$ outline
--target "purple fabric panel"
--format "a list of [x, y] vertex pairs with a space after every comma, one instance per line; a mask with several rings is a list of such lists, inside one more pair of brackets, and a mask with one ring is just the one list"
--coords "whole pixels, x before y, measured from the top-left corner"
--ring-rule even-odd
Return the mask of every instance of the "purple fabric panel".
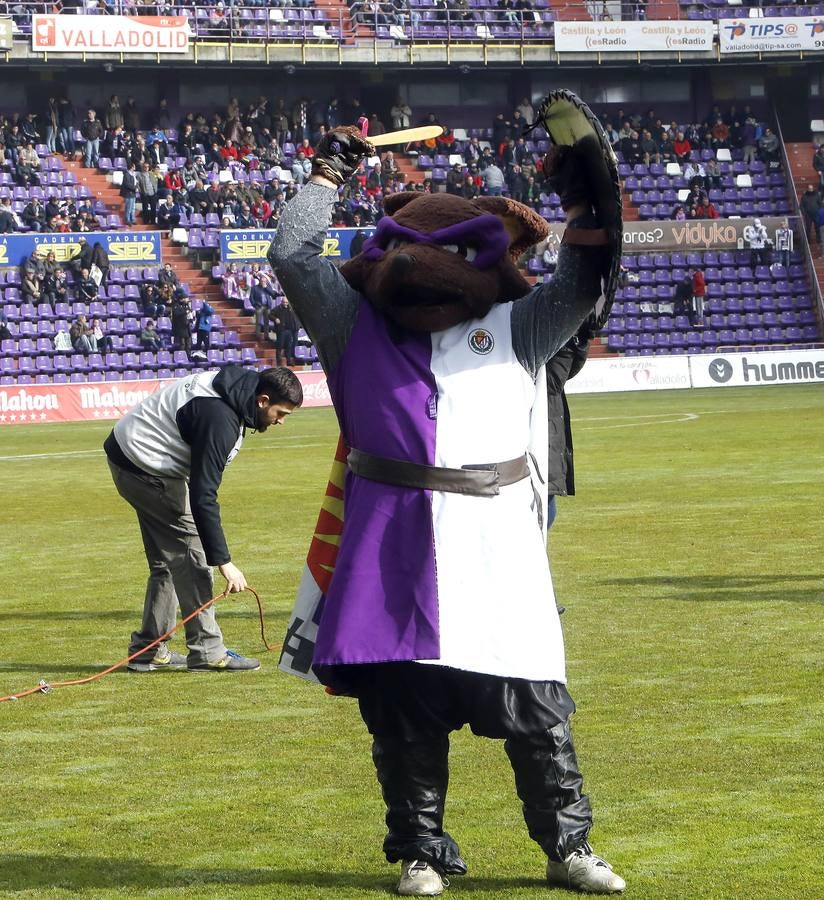
[[[316, 666], [439, 657], [438, 605], [430, 492], [375, 483], [349, 473], [346, 482], [344, 528], [335, 574], [325, 600], [314, 657]], [[431, 342], [429, 334], [391, 333], [392, 326], [364, 302], [343, 356], [328, 379], [344, 440], [352, 447], [370, 453], [433, 465], [435, 457], [435, 419], [430, 417], [435, 384], [430, 368]]]

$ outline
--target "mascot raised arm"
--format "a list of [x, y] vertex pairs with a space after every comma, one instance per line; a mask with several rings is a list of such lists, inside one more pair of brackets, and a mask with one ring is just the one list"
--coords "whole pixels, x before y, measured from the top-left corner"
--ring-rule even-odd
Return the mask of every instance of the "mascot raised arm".
[[466, 868], [456, 841], [444, 830], [450, 733], [468, 724], [475, 735], [504, 740], [530, 835], [546, 853], [548, 882], [589, 893], [620, 893], [625, 883], [588, 845], [591, 813], [569, 729], [574, 704], [567, 690], [563, 641], [546, 552], [546, 412], [545, 363], [582, 327], [603, 324], [614, 292], [621, 248], [620, 194], [614, 156], [597, 121], [576, 96], [561, 90], [547, 97], [538, 116], [554, 141], [544, 165], [568, 220], [555, 274], [549, 282], [531, 288], [515, 266], [517, 257], [548, 234], [548, 224], [530, 208], [506, 198], [403, 193], [385, 197], [385, 214], [360, 254], [338, 269], [321, 252], [339, 187], [373, 149], [358, 127], [336, 128], [323, 139], [313, 160], [313, 178], [286, 207], [268, 258], [319, 354], [339, 422], [346, 470], [331, 499], [346, 509], [334, 559], [327, 559], [315, 608], [295, 611], [285, 642], [281, 667], [317, 678], [333, 692], [354, 695], [373, 742], [372, 754], [387, 809], [386, 859], [401, 866], [398, 894], [433, 897]]

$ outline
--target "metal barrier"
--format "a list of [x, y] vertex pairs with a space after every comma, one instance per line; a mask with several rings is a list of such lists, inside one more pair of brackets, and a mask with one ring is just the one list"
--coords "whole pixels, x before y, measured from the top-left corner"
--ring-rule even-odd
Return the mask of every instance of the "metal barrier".
[[813, 261], [813, 255], [808, 236], [806, 222], [800, 208], [800, 200], [792, 173], [792, 167], [787, 152], [777, 108], [773, 103], [772, 112], [781, 151], [782, 164], [791, 184], [796, 215], [800, 217], [800, 226], [798, 230], [801, 236], [801, 241], [804, 251], [805, 264], [808, 277], [814, 288], [817, 310], [820, 320], [824, 323], [824, 302], [822, 298], [822, 293]]

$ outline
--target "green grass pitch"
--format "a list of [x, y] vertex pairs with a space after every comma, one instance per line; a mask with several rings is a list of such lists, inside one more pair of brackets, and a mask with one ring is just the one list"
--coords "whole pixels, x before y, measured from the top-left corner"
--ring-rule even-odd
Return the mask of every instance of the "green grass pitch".
[[[579, 706], [573, 727], [587, 787], [596, 813], [592, 842], [627, 880], [629, 898], [814, 898], [824, 896], [821, 848], [824, 844], [824, 539], [824, 386], [797, 386], [572, 397], [578, 497], [561, 499], [550, 543], [557, 594], [563, 604], [570, 689]], [[397, 873], [382, 860], [383, 810], [356, 704], [276, 672], [276, 658], [266, 657], [262, 671], [248, 675], [114, 674], [99, 682], [0, 705], [0, 897], [368, 898], [388, 896]], [[87, 674], [122, 657], [141, 608], [145, 565], [132, 512], [116, 494], [100, 449], [108, 424], [13, 427], [0, 431], [2, 589], [0, 593], [0, 695], [38, 683]], [[329, 468], [336, 430], [331, 410], [306, 410], [267, 435], [252, 435], [227, 473], [221, 494], [224, 522], [235, 560], [263, 595], [271, 639], [280, 642]], [[491, 898], [568, 897], [542, 884], [543, 857], [525, 832], [503, 747], [462, 732], [454, 735], [446, 826], [459, 842], [471, 870], [447, 894]], [[260, 650], [253, 599], [220, 603], [219, 617], [229, 645], [249, 654]]]

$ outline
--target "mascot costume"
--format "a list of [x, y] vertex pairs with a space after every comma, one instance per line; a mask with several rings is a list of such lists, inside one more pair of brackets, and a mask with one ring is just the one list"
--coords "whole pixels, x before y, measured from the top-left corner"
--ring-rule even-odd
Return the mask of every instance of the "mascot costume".
[[286, 637], [281, 667], [320, 680], [332, 692], [354, 696], [373, 741], [373, 757], [387, 809], [386, 859], [401, 864], [400, 895], [431, 896], [442, 893], [448, 876], [467, 872], [457, 844], [443, 828], [450, 732], [468, 724], [476, 735], [504, 740], [530, 835], [548, 855], [548, 882], [590, 893], [620, 893], [625, 883], [587, 844], [592, 818], [569, 729], [574, 704], [566, 688], [564, 649], [546, 552], [546, 362], [582, 328], [603, 325], [615, 288], [621, 245], [620, 194], [614, 156], [596, 120], [578, 97], [561, 90], [547, 97], [538, 116], [554, 142], [544, 163], [567, 216], [567, 227], [553, 280], [531, 288], [514, 264], [519, 255], [548, 235], [548, 224], [530, 208], [501, 196], [469, 200], [446, 194], [399, 193], [385, 197], [385, 214], [360, 254], [337, 269], [321, 252], [339, 187], [374, 149], [357, 127], [336, 128], [318, 145], [310, 183], [287, 205], [268, 258], [319, 354], [341, 430], [338, 464], [346, 477], [333, 477], [315, 541], [332, 551], [316, 568], [314, 607], [301, 594]]

